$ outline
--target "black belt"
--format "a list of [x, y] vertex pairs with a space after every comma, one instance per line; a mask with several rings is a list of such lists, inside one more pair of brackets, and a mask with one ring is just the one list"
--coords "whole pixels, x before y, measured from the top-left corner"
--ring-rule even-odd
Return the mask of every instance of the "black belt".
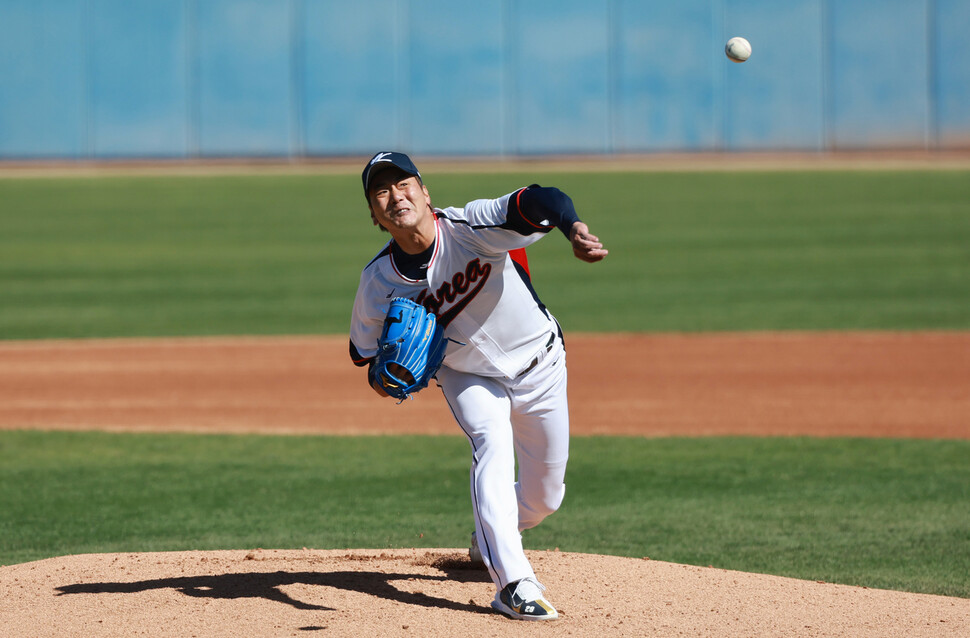
[[[518, 377], [522, 376], [529, 372], [538, 365], [540, 357], [536, 356], [527, 367], [520, 372], [517, 376]], [[548, 341], [545, 346], [545, 352], [547, 353], [551, 350], [553, 346], [555, 341], [556, 333], [551, 333]]]

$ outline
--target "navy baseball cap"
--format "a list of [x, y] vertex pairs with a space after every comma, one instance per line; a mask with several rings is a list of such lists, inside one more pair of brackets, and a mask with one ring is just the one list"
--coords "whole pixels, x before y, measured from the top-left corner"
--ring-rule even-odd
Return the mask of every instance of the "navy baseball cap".
[[420, 173], [410, 158], [405, 154], [397, 152], [377, 152], [370, 160], [364, 169], [362, 175], [362, 180], [365, 196], [368, 197], [369, 189], [373, 176], [377, 174], [381, 169], [393, 166], [410, 175], [415, 176], [421, 179]]

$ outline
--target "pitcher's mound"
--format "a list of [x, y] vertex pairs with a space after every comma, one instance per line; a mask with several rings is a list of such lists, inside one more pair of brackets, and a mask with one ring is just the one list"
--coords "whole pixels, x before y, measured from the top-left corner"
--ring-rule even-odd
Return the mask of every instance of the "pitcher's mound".
[[86, 555], [57, 558], [0, 568], [0, 623], [5, 635], [22, 637], [179, 636], [260, 638], [266, 636], [554, 636], [851, 636], [964, 637], [970, 634], [970, 600], [844, 586], [637, 559], [558, 552], [528, 552], [548, 596], [561, 613], [558, 622], [530, 623], [508, 620], [490, 609], [494, 589], [485, 569], [469, 563], [464, 549], [295, 551], [257, 550], [245, 551], [185, 552]]

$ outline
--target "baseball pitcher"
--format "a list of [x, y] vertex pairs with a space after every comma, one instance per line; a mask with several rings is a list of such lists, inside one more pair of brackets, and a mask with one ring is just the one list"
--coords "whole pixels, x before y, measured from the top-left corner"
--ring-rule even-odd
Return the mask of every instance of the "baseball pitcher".
[[497, 591], [491, 607], [514, 619], [550, 620], [558, 617], [523, 550], [521, 534], [558, 509], [564, 496], [569, 437], [566, 356], [561, 328], [534, 291], [522, 250], [557, 227], [569, 240], [576, 258], [589, 262], [600, 261], [609, 253], [578, 217], [570, 198], [558, 189], [532, 185], [495, 199], [477, 199], [460, 208], [436, 208], [416, 166], [406, 154], [380, 151], [363, 169], [362, 182], [373, 223], [389, 233], [391, 238], [363, 270], [351, 315], [350, 354], [356, 366], [367, 366], [369, 384], [379, 394], [403, 401], [435, 379], [472, 448], [471, 495], [475, 526], [470, 554], [486, 564]]

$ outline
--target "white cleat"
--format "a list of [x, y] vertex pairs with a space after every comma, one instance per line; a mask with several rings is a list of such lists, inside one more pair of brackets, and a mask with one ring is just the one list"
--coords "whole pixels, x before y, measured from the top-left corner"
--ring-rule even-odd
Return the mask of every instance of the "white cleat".
[[556, 610], [543, 595], [545, 587], [533, 578], [527, 578], [509, 584], [498, 593], [492, 603], [492, 607], [512, 619], [532, 621], [555, 620], [560, 616]]

